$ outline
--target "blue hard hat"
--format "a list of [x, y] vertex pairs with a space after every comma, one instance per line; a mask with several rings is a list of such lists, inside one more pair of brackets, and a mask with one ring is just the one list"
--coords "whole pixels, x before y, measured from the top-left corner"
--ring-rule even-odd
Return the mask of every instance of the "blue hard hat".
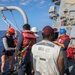
[[66, 34], [66, 29], [62, 28], [64, 29], [60, 29], [60, 34]]

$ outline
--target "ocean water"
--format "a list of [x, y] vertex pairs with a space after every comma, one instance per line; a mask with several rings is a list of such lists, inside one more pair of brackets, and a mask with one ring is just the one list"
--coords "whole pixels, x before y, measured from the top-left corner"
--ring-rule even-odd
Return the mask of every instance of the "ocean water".
[[6, 34], [6, 31], [0, 31], [0, 54], [1, 56], [1, 52], [3, 47], [2, 41], [2, 37]]
[[[2, 37], [5, 35], [6, 31], [0, 31], [0, 63], [1, 61], [1, 54], [3, 46], [2, 41]], [[1, 62], [0, 64], [0, 69], [1, 67]], [[8, 68], [8, 65], [7, 66]], [[0, 70], [0, 72], [1, 72], [1, 71]]]

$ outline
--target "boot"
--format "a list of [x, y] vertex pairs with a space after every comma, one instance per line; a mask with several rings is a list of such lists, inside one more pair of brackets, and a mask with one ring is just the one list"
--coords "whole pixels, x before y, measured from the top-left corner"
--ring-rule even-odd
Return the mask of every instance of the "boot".
[[14, 75], [14, 73], [13, 72], [15, 71], [10, 71], [7, 75]]
[[1, 75], [5, 75], [4, 71], [2, 74], [1, 72]]
[[65, 71], [66, 75], [70, 75], [69, 69], [66, 69]]

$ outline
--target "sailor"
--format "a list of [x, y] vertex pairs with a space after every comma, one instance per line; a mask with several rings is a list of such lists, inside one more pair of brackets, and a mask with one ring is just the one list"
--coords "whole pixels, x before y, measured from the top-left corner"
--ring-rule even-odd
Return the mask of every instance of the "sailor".
[[34, 34], [36, 37], [36, 42], [42, 41], [41, 40], [41, 38], [38, 34], [38, 28], [37, 27], [33, 27], [32, 26], [31, 31], [35, 33]]
[[32, 64], [31, 51], [32, 46], [35, 42], [36, 44], [36, 38], [33, 32], [31, 31], [30, 30], [30, 25], [28, 24], [24, 24], [23, 27], [23, 29], [21, 33], [20, 37], [18, 41], [17, 47], [15, 53], [15, 57], [17, 55], [18, 51], [22, 52], [20, 51], [25, 50], [22, 56], [22, 62], [18, 70], [18, 75], [25, 75], [26, 72], [26, 75], [32, 75], [31, 70], [32, 72], [32, 65], [31, 67]]
[[33, 63], [34, 75], [64, 75], [64, 70], [63, 67], [64, 69], [64, 64], [63, 53], [61, 49], [61, 46], [59, 46], [55, 44], [52, 42], [51, 41], [53, 37], [54, 31], [50, 26], [45, 26], [42, 31], [42, 34], [43, 40], [37, 43], [32, 46], [33, 61]]
[[69, 44], [70, 40], [70, 38], [66, 33], [66, 31], [64, 28], [60, 29], [60, 33], [59, 31], [60, 35], [55, 42], [57, 44], [61, 46], [63, 51], [64, 56], [64, 60], [65, 72], [67, 75], [69, 75], [68, 63], [67, 54], [67, 48]]
[[3, 43], [3, 47], [1, 59], [2, 63], [1, 67], [1, 71], [2, 75], [6, 75], [3, 73], [5, 72], [4, 68], [5, 68], [6, 59], [8, 58], [9, 59], [10, 67], [10, 73], [14, 72], [13, 71], [13, 63], [14, 59], [13, 55], [15, 48], [16, 50], [14, 43], [13, 35], [15, 34], [15, 30], [12, 28], [8, 28], [7, 33], [3, 36], [2, 41]]

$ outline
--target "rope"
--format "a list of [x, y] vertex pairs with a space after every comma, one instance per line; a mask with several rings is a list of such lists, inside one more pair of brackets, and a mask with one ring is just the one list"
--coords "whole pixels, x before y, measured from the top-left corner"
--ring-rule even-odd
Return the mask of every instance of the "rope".
[[5, 21], [6, 19], [6, 18], [3, 13], [3, 11], [0, 11], [0, 12], [2, 16], [2, 18], [6, 24], [7, 24], [9, 28], [10, 26], [8, 23], [8, 22]]
[[10, 11], [13, 17], [15, 24], [19, 31], [20, 31], [19, 27], [18, 26], [13, 13], [11, 9]]
[[11, 26], [11, 24], [10, 24], [5, 20], [2, 18], [4, 22], [8, 25], [9, 29]]
[[[3, 18], [2, 18], [4, 22], [8, 25], [8, 27], [11, 27], [11, 25], [15, 28], [20, 32], [20, 30], [10, 21], [4, 16], [3, 11], [1, 11], [1, 14]], [[8, 23], [8, 22], [10, 22]], [[7, 21], [6, 20], [7, 20]], [[8, 21], [8, 22], [7, 22]], [[9, 24], [10, 23], [10, 24]]]
[[20, 30], [18, 30], [18, 29], [11, 21], [7, 19], [7, 22], [8, 20], [10, 24], [16, 29], [20, 32]]

